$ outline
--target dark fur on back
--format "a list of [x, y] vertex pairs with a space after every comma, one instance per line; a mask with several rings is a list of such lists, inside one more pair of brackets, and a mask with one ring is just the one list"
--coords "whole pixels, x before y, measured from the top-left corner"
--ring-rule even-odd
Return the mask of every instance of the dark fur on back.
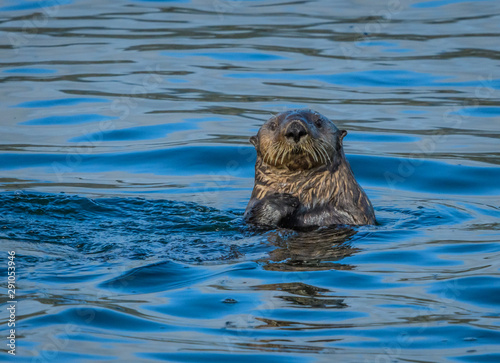
[[260, 129], [257, 135], [250, 138], [257, 151], [257, 159], [255, 167], [255, 183], [251, 198], [245, 212], [245, 218], [251, 224], [267, 227], [304, 228], [339, 224], [352, 225], [375, 224], [375, 215], [371, 203], [363, 190], [356, 181], [343, 150], [343, 139], [347, 132], [339, 129], [327, 118], [311, 110], [295, 110], [281, 113], [268, 120]]

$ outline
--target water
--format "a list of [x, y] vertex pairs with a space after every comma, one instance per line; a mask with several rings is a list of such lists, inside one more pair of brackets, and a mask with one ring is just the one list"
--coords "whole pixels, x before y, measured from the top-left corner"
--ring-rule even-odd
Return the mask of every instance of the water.
[[[10, 249], [17, 255], [16, 358], [17, 362], [255, 362], [500, 362], [500, 166], [500, 91], [499, 44], [500, 3], [493, 1], [280, 1], [50, 1], [4, 0], [0, 5], [0, 68], [2, 117], [0, 139], [0, 239], [5, 267]], [[246, 227], [242, 216], [253, 185], [254, 150], [247, 140], [271, 114], [296, 107], [312, 107], [349, 131], [344, 146], [356, 176], [374, 205], [379, 225], [353, 228], [329, 228], [307, 233], [280, 230], [261, 232]], [[0, 361], [12, 361], [2, 337]], [[3, 338], [8, 330], [4, 303], [0, 324]]]

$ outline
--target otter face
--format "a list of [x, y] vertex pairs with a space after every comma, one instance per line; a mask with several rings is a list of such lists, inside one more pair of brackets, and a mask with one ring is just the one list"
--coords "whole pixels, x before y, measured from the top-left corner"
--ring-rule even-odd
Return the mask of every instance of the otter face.
[[342, 152], [342, 139], [348, 132], [338, 129], [329, 119], [314, 111], [306, 109], [287, 111], [274, 116], [265, 123], [259, 130], [258, 134], [250, 139], [257, 151], [257, 156], [265, 163], [271, 166], [293, 170], [305, 170], [315, 168], [323, 165], [327, 166], [337, 162]]

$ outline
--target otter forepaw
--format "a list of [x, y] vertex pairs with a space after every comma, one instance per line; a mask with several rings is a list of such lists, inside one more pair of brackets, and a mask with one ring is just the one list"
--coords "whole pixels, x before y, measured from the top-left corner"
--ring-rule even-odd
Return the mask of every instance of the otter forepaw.
[[274, 193], [257, 202], [247, 217], [248, 222], [261, 226], [274, 227], [288, 227], [290, 224], [300, 204], [298, 198], [288, 193]]

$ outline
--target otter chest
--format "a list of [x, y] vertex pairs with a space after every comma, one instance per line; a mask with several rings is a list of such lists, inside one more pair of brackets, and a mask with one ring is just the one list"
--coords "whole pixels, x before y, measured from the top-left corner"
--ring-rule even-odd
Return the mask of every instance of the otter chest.
[[330, 199], [331, 191], [328, 186], [331, 186], [331, 173], [324, 172], [324, 173], [293, 175], [284, 177], [283, 175], [279, 176], [274, 175], [269, 177], [264, 181], [266, 193], [284, 193], [291, 194], [299, 198], [300, 202], [307, 207], [312, 207], [322, 200], [326, 202]]

